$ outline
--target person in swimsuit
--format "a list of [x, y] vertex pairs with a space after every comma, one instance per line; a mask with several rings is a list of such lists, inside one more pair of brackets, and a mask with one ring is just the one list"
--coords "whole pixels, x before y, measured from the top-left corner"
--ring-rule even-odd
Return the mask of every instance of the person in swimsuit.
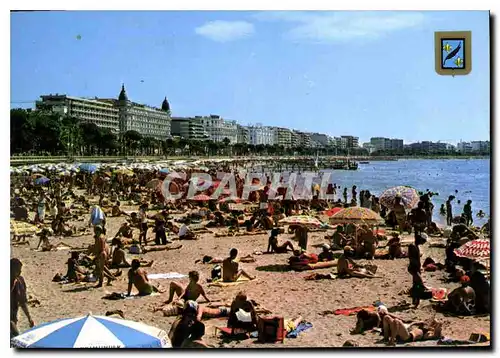
[[333, 253], [331, 250], [330, 246], [327, 244], [323, 244], [322, 248], [322, 252], [318, 255], [318, 260], [321, 261], [333, 261], [334, 259]]
[[337, 273], [339, 277], [347, 277], [370, 278], [374, 278], [374, 275], [355, 263], [351, 258], [354, 254], [354, 250], [349, 246], [344, 247], [344, 252], [339, 258], [337, 264]]
[[205, 334], [205, 326], [202, 322], [196, 321], [191, 328], [191, 335], [183, 341], [180, 348], [186, 348], [190, 349], [197, 348], [195, 349], [202, 348], [200, 349], [207, 348], [211, 348], [207, 343], [203, 341], [203, 337]]
[[10, 284], [11, 289], [10, 310], [10, 337], [12, 338], [19, 335], [19, 331], [17, 327], [19, 307], [22, 309], [28, 319], [29, 325], [30, 327], [34, 327], [35, 323], [31, 317], [28, 306], [27, 291], [25, 280], [21, 275], [22, 269], [22, 264], [20, 260], [16, 258], [12, 258], [10, 261], [10, 273], [11, 277]]
[[395, 345], [397, 340], [404, 342], [412, 342], [429, 339], [438, 339], [442, 337], [442, 324], [434, 319], [422, 322], [414, 322], [409, 324], [405, 323], [401, 319], [397, 318], [392, 315], [386, 315], [383, 320], [383, 325], [384, 339], [388, 341], [388, 345]]
[[171, 342], [173, 348], [180, 348], [182, 344], [191, 334], [193, 325], [197, 322], [198, 306], [194, 301], [188, 301], [183, 309], [182, 316], [175, 320], [171, 327], [170, 331], [168, 335]]
[[267, 252], [283, 253], [287, 253], [288, 249], [294, 251], [294, 247], [290, 241], [287, 241], [281, 245], [278, 245], [278, 236], [281, 230], [276, 228], [271, 230], [271, 235], [269, 239], [267, 250]]
[[132, 286], [133, 284], [138, 291], [140, 296], [149, 295], [155, 292], [160, 292], [157, 288], [150, 284], [147, 276], [147, 272], [140, 268], [140, 262], [138, 259], [134, 259], [131, 264], [131, 268], [128, 273], [128, 287], [127, 296], [131, 295]]
[[102, 234], [99, 226], [95, 226], [95, 242], [94, 246], [95, 254], [96, 274], [98, 278], [98, 283], [96, 289], [103, 286], [104, 277], [106, 277], [108, 281], [106, 285], [111, 286], [111, 281], [116, 280], [115, 276], [110, 272], [107, 266], [108, 257], [109, 253], [109, 248], [106, 243], [106, 237]]
[[222, 264], [223, 270], [223, 282], [236, 282], [242, 275], [252, 281], [256, 277], [250, 275], [243, 270], [239, 268], [239, 264], [236, 260], [238, 253], [237, 249], [234, 248], [230, 250], [230, 255], [228, 258], [224, 259]]
[[168, 300], [163, 304], [170, 304], [173, 300], [176, 293], [180, 300], [189, 301], [187, 300], [196, 301], [201, 295], [207, 302], [211, 302], [207, 296], [202, 286], [198, 283], [199, 279], [199, 272], [195, 271], [192, 271], [188, 273], [190, 281], [189, 283], [185, 288], [180, 284], [176, 282], [171, 282], [170, 287]]
[[[257, 326], [258, 321], [256, 312], [254, 307], [252, 303], [247, 299], [247, 295], [243, 292], [239, 292], [233, 301], [231, 305], [231, 309], [229, 315], [227, 326], [230, 328], [239, 328], [251, 331], [255, 330]], [[238, 318], [242, 315], [248, 315], [250, 319], [243, 321]]]
[[87, 273], [79, 264], [78, 259], [79, 261], [79, 253], [77, 252], [73, 252], [72, 251], [71, 256], [68, 260], [67, 264], [68, 268], [66, 276], [68, 278], [69, 282], [78, 282], [82, 281], [85, 277]]
[[[125, 250], [123, 248], [123, 244], [121, 240], [115, 237], [112, 241], [112, 245], [117, 247], [113, 251], [110, 266], [112, 268], [128, 268], [132, 265], [128, 262]], [[140, 260], [141, 267], [151, 267], [154, 262], [153, 260], [149, 261], [144, 260]]]

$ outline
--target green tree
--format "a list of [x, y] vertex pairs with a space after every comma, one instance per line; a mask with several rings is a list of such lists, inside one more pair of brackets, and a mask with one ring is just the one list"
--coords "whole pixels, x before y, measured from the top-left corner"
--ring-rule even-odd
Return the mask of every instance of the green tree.
[[133, 130], [128, 130], [130, 131], [125, 132], [123, 138], [124, 140], [125, 150], [127, 154], [133, 153], [131, 154], [136, 155], [142, 139], [142, 135], [138, 132]]

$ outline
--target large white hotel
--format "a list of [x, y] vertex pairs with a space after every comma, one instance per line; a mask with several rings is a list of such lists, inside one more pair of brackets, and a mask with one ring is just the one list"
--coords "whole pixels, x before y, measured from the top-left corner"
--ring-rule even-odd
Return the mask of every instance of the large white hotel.
[[138, 132], [145, 137], [151, 137], [160, 140], [164, 140], [171, 137], [171, 119], [170, 106], [168, 101], [165, 97], [160, 108], [158, 108], [133, 102], [129, 100], [124, 86], [122, 85], [118, 98], [96, 98], [91, 99], [58, 94], [42, 95], [41, 100], [36, 102], [36, 110], [50, 110], [61, 114], [79, 118], [82, 122], [93, 123], [102, 128], [106, 128], [121, 136], [126, 132], [133, 130]]

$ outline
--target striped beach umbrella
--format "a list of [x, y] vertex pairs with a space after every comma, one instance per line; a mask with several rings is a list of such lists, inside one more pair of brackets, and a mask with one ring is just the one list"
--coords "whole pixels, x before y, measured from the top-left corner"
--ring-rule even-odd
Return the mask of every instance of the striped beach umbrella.
[[11, 340], [12, 346], [20, 348], [144, 348], [171, 348], [171, 344], [165, 331], [142, 323], [126, 320], [102, 316], [94, 316], [90, 314], [89, 315], [76, 318], [62, 319], [47, 323], [34, 327]]
[[454, 250], [455, 256], [466, 258], [477, 261], [481, 261], [490, 259], [490, 240], [482, 239], [476, 239], [478, 240], [473, 240], [466, 243], [459, 248]]

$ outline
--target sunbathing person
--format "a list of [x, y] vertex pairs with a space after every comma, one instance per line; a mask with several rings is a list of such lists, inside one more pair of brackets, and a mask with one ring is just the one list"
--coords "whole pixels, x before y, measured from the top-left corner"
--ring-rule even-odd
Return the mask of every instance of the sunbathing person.
[[[128, 262], [125, 250], [123, 249], [123, 245], [120, 239], [114, 238], [112, 241], [112, 246], [117, 246], [113, 251], [112, 258], [110, 264], [110, 268], [128, 268], [132, 265]], [[151, 267], [154, 262], [153, 260], [149, 261], [144, 260], [140, 260], [141, 267]]]
[[383, 320], [383, 325], [384, 339], [387, 340], [389, 345], [395, 345], [397, 339], [401, 342], [412, 342], [431, 339], [438, 339], [442, 338], [442, 324], [434, 319], [423, 322], [416, 322], [409, 324], [405, 324], [401, 319], [395, 318], [391, 315], [386, 315]]
[[474, 289], [468, 285], [470, 281], [469, 276], [462, 276], [460, 280], [462, 285], [451, 292], [448, 296], [448, 300], [444, 307], [456, 314], [465, 315], [470, 315], [475, 313], [475, 307], [476, 295]]
[[340, 278], [352, 277], [365, 278], [373, 278], [376, 276], [361, 266], [355, 263], [351, 258], [355, 253], [350, 246], [346, 246], [343, 253], [338, 260], [337, 265], [337, 273]]
[[373, 233], [368, 227], [369, 226], [364, 225], [360, 231], [359, 243], [357, 249], [357, 253], [358, 257], [365, 257], [369, 259], [373, 259], [375, 252], [376, 248], [378, 245], [377, 237]]
[[173, 300], [175, 295], [177, 294], [179, 300], [188, 301], [188, 300], [195, 301], [201, 296], [208, 302], [210, 302], [202, 286], [198, 283], [199, 279], [199, 273], [196, 271], [189, 272], [189, 277], [190, 281], [186, 287], [183, 286], [176, 282], [171, 282], [170, 286], [169, 297], [165, 304], [170, 304]]
[[342, 225], [338, 225], [340, 226], [337, 226], [337, 229], [333, 235], [332, 242], [332, 247], [336, 249], [339, 249], [344, 247], [347, 243], [347, 239], [344, 233], [344, 229]]
[[322, 252], [318, 255], [318, 260], [321, 261], [332, 261], [334, 260], [334, 256], [329, 245], [327, 244], [323, 244], [322, 248]]
[[354, 334], [361, 334], [374, 328], [382, 327], [382, 320], [378, 312], [374, 312], [363, 309], [357, 313], [357, 320], [355, 328], [349, 333]]
[[73, 252], [72, 251], [71, 256], [68, 260], [67, 264], [68, 268], [66, 276], [68, 278], [69, 282], [78, 282], [82, 281], [85, 277], [87, 273], [79, 264], [79, 253], [77, 252]]
[[242, 275], [252, 281], [255, 277], [248, 274], [243, 269], [239, 269], [239, 264], [236, 260], [238, 253], [237, 249], [234, 248], [230, 250], [230, 256], [223, 261], [222, 266], [222, 274], [224, 282], [236, 282]]
[[120, 201], [116, 201], [115, 205], [113, 205], [111, 212], [111, 216], [116, 217], [118, 217], [122, 215], [129, 216], [130, 216], [129, 214], [121, 210], [120, 205]]
[[313, 264], [317, 263], [319, 259], [317, 255], [313, 253], [309, 253], [298, 250], [294, 250], [292, 258], [291, 256], [288, 261], [290, 265], [304, 265]]
[[189, 220], [185, 220], [187, 221], [179, 228], [178, 235], [180, 240], [196, 240], [197, 238], [196, 234], [191, 231], [187, 225], [191, 222]]
[[101, 234], [101, 230], [98, 225], [95, 228], [96, 235], [95, 236], [94, 252], [95, 252], [96, 275], [98, 278], [98, 283], [96, 288], [103, 287], [103, 281], [105, 276], [108, 280], [107, 285], [109, 286], [111, 285], [111, 281], [116, 280], [115, 276], [108, 270], [107, 263], [109, 255], [109, 249], [106, 243], [106, 237]]
[[171, 327], [170, 331], [168, 335], [171, 342], [173, 348], [180, 348], [182, 344], [191, 334], [193, 325], [197, 322], [198, 306], [196, 302], [192, 301], [188, 301], [183, 309], [182, 316], [175, 320]]
[[126, 222], [122, 224], [119, 229], [115, 236], [116, 237], [124, 237], [128, 239], [132, 239], [133, 235], [133, 231], [129, 223], [130, 222]]
[[246, 294], [242, 292], [239, 292], [232, 303], [227, 326], [230, 328], [238, 328], [243, 329], [248, 331], [252, 331], [256, 330], [257, 326], [257, 315], [255, 309], [253, 305], [247, 298]]
[[402, 249], [400, 239], [398, 234], [394, 234], [393, 238], [390, 239], [387, 243], [388, 248], [389, 256], [392, 259], [399, 258], [403, 258], [407, 256], [407, 255]]
[[147, 276], [147, 272], [140, 268], [141, 265], [139, 259], [134, 259], [131, 264], [131, 268], [128, 273], [128, 287], [127, 296], [131, 296], [132, 284], [139, 291], [139, 295], [142, 296], [146, 295], [150, 295], [155, 292], [160, 292], [156, 287], [150, 284]]
[[286, 253], [289, 249], [294, 252], [294, 247], [290, 241], [287, 241], [281, 245], [278, 245], [278, 236], [280, 232], [280, 229], [274, 229], [272, 230], [271, 231], [271, 235], [269, 239], [267, 250], [267, 252], [284, 253]]
[[204, 343], [203, 337], [205, 334], [205, 326], [202, 322], [196, 321], [191, 328], [191, 335], [183, 341], [180, 347], [181, 348], [195, 349], [202, 348], [200, 349], [207, 348], [211, 348], [205, 341]]

